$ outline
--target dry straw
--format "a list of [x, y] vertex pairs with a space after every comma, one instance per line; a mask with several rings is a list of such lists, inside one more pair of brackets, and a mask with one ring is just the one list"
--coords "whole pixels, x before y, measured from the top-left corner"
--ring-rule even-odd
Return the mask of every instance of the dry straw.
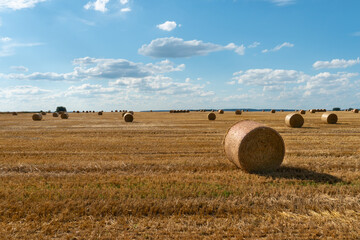
[[300, 114], [296, 113], [290, 113], [292, 114], [288, 114], [285, 118], [285, 123], [288, 127], [297, 128], [301, 128], [304, 123], [304, 119]]
[[61, 116], [62, 119], [68, 119], [69, 117], [68, 113], [62, 113]]
[[242, 111], [241, 113], [241, 110], [236, 110], [235, 113], [237, 115], [241, 115]]
[[219, 110], [218, 111], [219, 114], [224, 114], [224, 110], [221, 109]]
[[124, 121], [127, 122], [132, 122], [133, 120], [133, 115], [130, 113], [126, 113], [124, 116]]
[[46, 112], [41, 112], [42, 115], [46, 115]]
[[338, 120], [338, 118], [336, 114], [332, 113], [324, 113], [321, 117], [321, 121], [325, 123], [332, 124], [336, 124]]
[[13, 112], [12, 115], [14, 116], [19, 115], [15, 112]]
[[33, 114], [32, 119], [35, 121], [41, 121], [42, 119], [42, 115], [39, 113], [35, 113], [37, 114]]
[[60, 115], [56, 112], [54, 112], [53, 115], [53, 117], [58, 117]]
[[216, 118], [216, 114], [212, 112], [208, 114], [208, 120], [215, 120]]
[[354, 114], [355, 113], [359, 113], [359, 110], [357, 109], [353, 109]]
[[224, 145], [226, 157], [239, 168], [240, 168], [247, 172], [257, 172], [272, 171], [278, 168], [282, 163], [285, 153], [285, 146], [282, 138], [277, 131], [262, 124], [252, 121], [241, 121], [232, 126], [227, 133], [224, 140]]

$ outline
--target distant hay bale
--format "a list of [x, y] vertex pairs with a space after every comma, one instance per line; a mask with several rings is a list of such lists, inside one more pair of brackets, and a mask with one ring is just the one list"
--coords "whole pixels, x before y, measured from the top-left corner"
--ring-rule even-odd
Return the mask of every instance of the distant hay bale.
[[221, 109], [219, 110], [218, 111], [219, 114], [224, 114], [224, 110]]
[[130, 111], [127, 113], [132, 113], [130, 114], [134, 115], [134, 111]]
[[118, 112], [118, 110], [115, 110], [115, 112]]
[[35, 121], [41, 121], [42, 119], [42, 114], [38, 113], [32, 115], [32, 119]]
[[103, 112], [99, 111], [101, 112], [98, 112], [98, 115], [103, 115]]
[[208, 114], [208, 120], [215, 120], [216, 118], [216, 114], [213, 112], [212, 112]]
[[315, 109], [311, 109], [310, 111], [309, 109], [310, 113], [315, 113], [317, 111]]
[[284, 110], [281, 110], [281, 112], [284, 112]]
[[80, 113], [80, 111], [76, 111], [76, 113]]
[[262, 110], [262, 112], [265, 112], [265, 110]]
[[41, 112], [42, 115], [46, 115], [46, 112]]
[[353, 113], [359, 113], [359, 110], [357, 109], [353, 109]]
[[58, 117], [60, 115], [56, 112], [54, 112], [53, 115], [53, 117]]
[[68, 113], [62, 113], [61, 116], [62, 119], [68, 119], [69, 117]]
[[332, 113], [324, 113], [323, 115], [322, 113], [321, 120], [322, 122], [330, 124], [336, 124], [338, 120], [338, 118], [336, 114]]
[[269, 112], [273, 113], [276, 113], [276, 110], [273, 109]]
[[130, 113], [126, 113], [124, 116], [124, 121], [127, 122], [132, 122], [133, 120], [133, 115]]
[[285, 118], [285, 123], [288, 127], [297, 128], [301, 128], [304, 123], [304, 119], [300, 114], [296, 113], [290, 113], [292, 114], [288, 114]]
[[235, 113], [237, 115], [241, 115], [242, 111], [241, 113], [241, 110], [236, 110]]
[[307, 112], [304, 110], [300, 110], [300, 114], [305, 114]]
[[15, 112], [13, 112], [12, 115], [14, 116], [19, 115]]
[[226, 157], [239, 168], [240, 168], [247, 172], [257, 172], [272, 171], [278, 168], [282, 163], [285, 153], [285, 146], [282, 138], [277, 131], [262, 124], [252, 121], [241, 121], [232, 126], [227, 133], [224, 140], [224, 146]]

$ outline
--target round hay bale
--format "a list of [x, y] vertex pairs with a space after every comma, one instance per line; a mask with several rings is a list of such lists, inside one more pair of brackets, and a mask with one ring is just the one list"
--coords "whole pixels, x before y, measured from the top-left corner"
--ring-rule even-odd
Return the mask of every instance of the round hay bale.
[[42, 115], [46, 115], [46, 112], [41, 112]]
[[262, 112], [265, 112], [265, 110], [262, 110]]
[[54, 112], [53, 115], [53, 117], [58, 117], [60, 115], [56, 112]]
[[285, 118], [285, 123], [288, 127], [297, 128], [301, 128], [304, 123], [304, 119], [300, 114], [296, 113], [290, 113], [292, 114], [288, 114]]
[[241, 110], [236, 110], [235, 113], [237, 115], [241, 115]]
[[284, 112], [284, 110], [281, 110], [281, 112]]
[[311, 109], [310, 111], [309, 109], [310, 113], [315, 113], [317, 111], [315, 109]]
[[42, 119], [42, 114], [38, 113], [34, 114], [33, 113], [32, 119], [35, 121], [41, 121]]
[[124, 121], [127, 122], [132, 122], [133, 120], [133, 115], [130, 113], [125, 113], [124, 117]]
[[269, 112], [273, 113], [276, 113], [276, 110], [273, 109]]
[[307, 112], [304, 110], [300, 110], [300, 114], [305, 114]]
[[219, 110], [218, 111], [219, 114], [224, 114], [224, 110], [221, 109]]
[[285, 146], [282, 138], [277, 131], [262, 124], [252, 121], [241, 121], [232, 126], [227, 133], [224, 140], [224, 147], [227, 158], [239, 168], [240, 168], [247, 172], [257, 172], [272, 171], [278, 168], [282, 163], [285, 153]]
[[323, 115], [322, 113], [321, 120], [323, 122], [329, 124], [336, 124], [338, 120], [338, 118], [336, 114], [332, 113], [324, 113]]
[[62, 119], [68, 119], [69, 117], [68, 113], [62, 113], [61, 116]]
[[103, 115], [103, 112], [98, 112], [98, 115]]
[[59, 111], [58, 114], [60, 115], [64, 113], [64, 111]]
[[357, 109], [353, 109], [354, 114], [355, 113], [359, 113], [359, 110]]
[[208, 120], [215, 120], [216, 118], [216, 114], [213, 112], [212, 112], [208, 114]]
[[12, 115], [14, 116], [19, 115], [15, 112], [13, 112]]

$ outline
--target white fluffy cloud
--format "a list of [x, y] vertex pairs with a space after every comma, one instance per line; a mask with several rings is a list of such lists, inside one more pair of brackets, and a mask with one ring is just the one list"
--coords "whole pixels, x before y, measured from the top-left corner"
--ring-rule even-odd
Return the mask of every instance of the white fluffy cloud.
[[255, 48], [260, 45], [260, 42], [255, 42], [257, 41], [254, 42], [247, 47], [249, 48]]
[[46, 0], [0, 0], [0, 10], [3, 9], [8, 9], [17, 10], [26, 8], [30, 8], [34, 7], [37, 3], [48, 1]]
[[174, 21], [167, 21], [161, 24], [157, 25], [157, 29], [158, 28], [165, 31], [170, 31], [174, 30], [177, 26], [177, 23]]
[[199, 40], [195, 40], [185, 41], [180, 38], [171, 37], [167, 38], [160, 38], [152, 40], [150, 44], [144, 44], [138, 51], [140, 54], [157, 58], [178, 58], [195, 56], [200, 55], [206, 55], [212, 52], [227, 50], [232, 50], [240, 55], [244, 54], [245, 49], [244, 45], [238, 46], [233, 43], [224, 46], [212, 43], [205, 43]]
[[285, 42], [281, 44], [274, 47], [275, 48], [269, 49], [265, 49], [262, 51], [263, 53], [272, 52], [278, 51], [283, 48], [286, 47], [290, 47], [288, 48], [294, 47], [294, 44], [287, 42]]
[[109, 1], [110, 0], [97, 0], [94, 2], [89, 2], [83, 7], [88, 10], [91, 9], [93, 9], [97, 11], [103, 12], [103, 13], [107, 11], [108, 9], [107, 10], [106, 6]]
[[131, 10], [131, 8], [130, 8], [126, 7], [128, 8], [123, 8], [119, 11], [124, 12], [130, 12]]
[[270, 1], [278, 6], [284, 6], [289, 5], [295, 3], [295, 0], [270, 0]]
[[300, 83], [305, 81], [306, 77], [304, 73], [294, 70], [272, 69], [250, 69], [246, 71], [240, 71], [233, 74], [234, 78], [239, 84], [252, 85], [264, 86], [271, 85], [275, 85], [293, 83]]
[[36, 80], [59, 81], [80, 81], [92, 79], [100, 79], [98, 80], [124, 78], [128, 77], [135, 78], [140, 78], [165, 73], [184, 70], [185, 66], [186, 65], [182, 64], [175, 66], [171, 61], [167, 60], [155, 63], [144, 64], [142, 63], [136, 63], [123, 59], [99, 59], [87, 57], [75, 59], [73, 63], [75, 66], [73, 71], [68, 73], [40, 72], [36, 72], [29, 74], [0, 74], [1, 78], [16, 80]]
[[346, 68], [360, 63], [360, 58], [356, 58], [358, 59], [349, 60], [341, 59], [334, 59], [330, 61], [316, 61], [313, 65], [313, 67], [316, 69], [329, 68]]
[[28, 72], [29, 69], [23, 66], [11, 66], [11, 70], [12, 69], [19, 72]]
[[126, 0], [120, 0], [120, 3], [124, 5], [128, 3], [130, 1]]

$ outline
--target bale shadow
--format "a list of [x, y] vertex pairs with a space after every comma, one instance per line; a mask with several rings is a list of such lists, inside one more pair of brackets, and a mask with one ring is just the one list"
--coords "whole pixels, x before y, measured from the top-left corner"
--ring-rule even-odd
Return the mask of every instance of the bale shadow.
[[272, 172], [259, 172], [255, 173], [255, 174], [268, 177], [272, 177], [274, 179], [290, 179], [303, 180], [312, 181], [316, 183], [337, 184], [335, 183], [351, 184], [348, 182], [344, 181], [340, 178], [324, 173], [320, 173], [310, 170], [302, 168], [296, 167], [283, 166], [278, 169]]

